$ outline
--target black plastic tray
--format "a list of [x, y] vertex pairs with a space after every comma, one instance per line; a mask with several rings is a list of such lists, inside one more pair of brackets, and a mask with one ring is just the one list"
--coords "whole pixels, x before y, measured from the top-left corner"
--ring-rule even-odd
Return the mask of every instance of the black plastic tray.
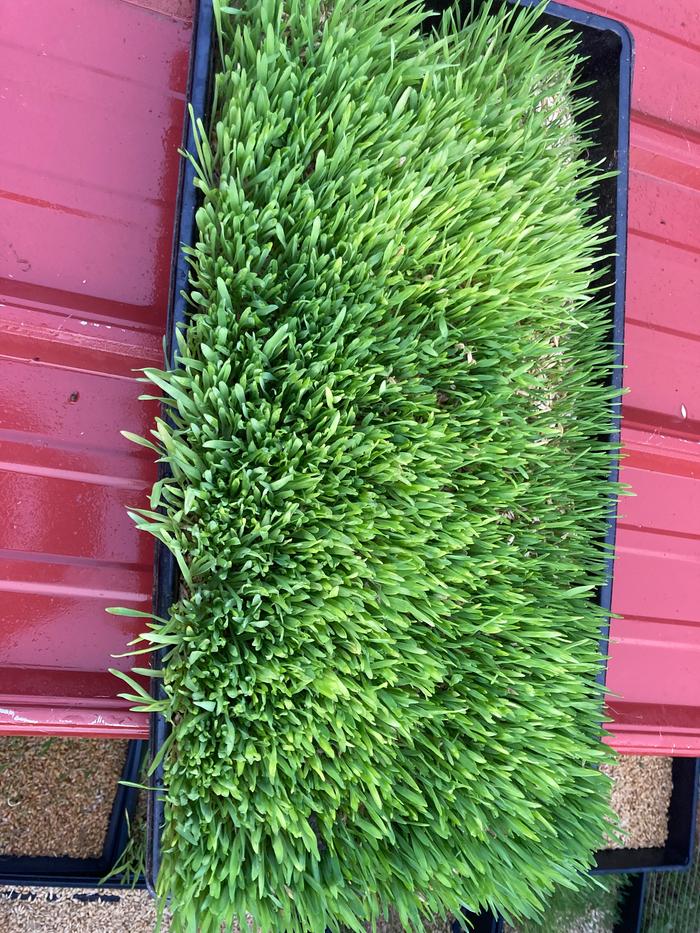
[[[118, 784], [101, 857], [84, 859], [64, 857], [0, 856], [0, 886], [103, 887], [107, 888], [146, 887], [142, 879], [134, 885], [130, 879], [112, 878], [101, 885], [101, 880], [117, 865], [129, 839], [129, 822], [134, 816], [138, 793], [138, 789]], [[121, 780], [138, 782], [146, 743], [141, 741], [130, 741]]]
[[643, 926], [647, 879], [647, 874], [638, 873], [631, 875], [630, 882], [624, 894], [620, 907], [619, 918], [613, 929], [613, 933], [641, 933]]
[[687, 869], [692, 862], [695, 842], [695, 831], [698, 800], [698, 781], [700, 773], [700, 758], [674, 758], [672, 766], [672, 790], [668, 818], [668, 838], [665, 846], [636, 849], [602, 850], [597, 853], [597, 865], [592, 874], [606, 874], [620, 872], [635, 872], [670, 871]]
[[[588, 57], [581, 70], [582, 81], [593, 83], [585, 92], [586, 97], [594, 101], [599, 118], [595, 140], [589, 147], [590, 159], [618, 172], [616, 177], [604, 180], [599, 187], [596, 212], [598, 217], [607, 218], [609, 231], [614, 237], [614, 253], [604, 279], [611, 308], [611, 338], [616, 348], [612, 384], [617, 390], [622, 388], [622, 363], [626, 256], [629, 120], [633, 50], [630, 34], [624, 26], [608, 19], [550, 2], [544, 19], [554, 24], [569, 21], [580, 36], [581, 52]], [[189, 267], [181, 247], [194, 245], [197, 235], [195, 219], [197, 192], [193, 186], [194, 170], [188, 160], [181, 160], [178, 205], [175, 229], [166, 343], [166, 362], [171, 368], [175, 364], [176, 330], [186, 324], [187, 302], [182, 293], [187, 289]], [[195, 12], [188, 96], [195, 116], [206, 124], [211, 90], [212, 34], [213, 20], [210, 0], [200, 0]], [[163, 763], [148, 780], [155, 789], [148, 801], [147, 884], [153, 894], [160, 863], [160, 832], [163, 821]], [[175, 560], [165, 547], [156, 541], [154, 604], [156, 614], [166, 618], [172, 603], [177, 597], [178, 573]], [[605, 541], [609, 552], [606, 570], [607, 583], [600, 592], [600, 603], [609, 613], [611, 605], [616, 500], [613, 496]], [[151, 716], [150, 755], [154, 757], [167, 735], [168, 727], [163, 717]], [[611, 406], [611, 441], [617, 446], [620, 435], [621, 402], [618, 398]], [[601, 666], [598, 682], [604, 687], [609, 628], [606, 624], [601, 630]], [[188, 113], [183, 134], [185, 148], [191, 152], [197, 151]], [[450, 0], [425, 0], [432, 10], [452, 5]], [[536, 5], [541, 0], [502, 0], [525, 6]], [[618, 468], [616, 457], [611, 466], [610, 479], [617, 482]], [[159, 667], [164, 652], [156, 652], [154, 664]], [[465, 10], [470, 8], [471, 0], [460, 0]]]
[[503, 933], [504, 929], [504, 922], [502, 918], [495, 916], [489, 912], [483, 912], [478, 914], [464, 910], [462, 915], [464, 919], [463, 923], [456, 919], [452, 922], [452, 933]]

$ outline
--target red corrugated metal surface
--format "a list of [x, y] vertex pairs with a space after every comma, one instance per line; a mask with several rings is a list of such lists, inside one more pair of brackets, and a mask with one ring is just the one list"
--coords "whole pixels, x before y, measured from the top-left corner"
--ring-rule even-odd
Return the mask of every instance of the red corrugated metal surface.
[[5, 508], [0, 530], [0, 731], [145, 735], [145, 718], [129, 713], [107, 668], [129, 662], [113, 660], [139, 624], [104, 613], [110, 604], [150, 608], [153, 548], [147, 536], [135, 532], [124, 506], [142, 504], [155, 475], [152, 460], [119, 435], [122, 428], [144, 433], [153, 421], [154, 407], [137, 399], [141, 390], [133, 368], [161, 363], [178, 167], [191, 31], [192, 0], [0, 0], [0, 121], [4, 129], [0, 147], [0, 353], [2, 380], [0, 407], [0, 498]]
[[[136, 534], [123, 508], [143, 501], [155, 470], [148, 457], [119, 437], [120, 428], [146, 432], [154, 411], [141, 401], [132, 368], [161, 361], [179, 143], [189, 47], [192, 0], [0, 0], [0, 115], [6, 131], [0, 146], [0, 322], [3, 386], [0, 414], [0, 495], [7, 508], [0, 534], [0, 730], [143, 735], [146, 719], [127, 712], [106, 669], [136, 626], [103, 612], [109, 604], [150, 605], [152, 549], [146, 536]], [[631, 391], [624, 404], [623, 437], [627, 453], [622, 475], [637, 494], [621, 502], [613, 606], [624, 618], [613, 623], [608, 685], [620, 698], [612, 701], [615, 746], [624, 751], [700, 754], [700, 351], [700, 7], [697, 0], [578, 0], [576, 5], [627, 22], [635, 39], [625, 380]]]
[[637, 494], [620, 503], [613, 608], [625, 618], [612, 622], [608, 686], [619, 698], [611, 699], [614, 744], [620, 751], [700, 755], [700, 60], [700, 4], [695, 0], [581, 0], [575, 5], [626, 22], [635, 40], [629, 219], [628, 277], [625, 334], [626, 385], [631, 389], [624, 402], [623, 435], [626, 457], [621, 477]]

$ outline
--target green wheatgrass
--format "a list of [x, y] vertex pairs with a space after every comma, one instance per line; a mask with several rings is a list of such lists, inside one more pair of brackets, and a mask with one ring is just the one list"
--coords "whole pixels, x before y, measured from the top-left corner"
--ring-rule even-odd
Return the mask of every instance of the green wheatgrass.
[[325, 4], [315, 0], [250, 0], [233, 9], [216, 4], [218, 57], [211, 129], [200, 125], [194, 161], [203, 198], [191, 263], [191, 312], [175, 372], [146, 370], [146, 378], [166, 399], [172, 424], [159, 419], [151, 441], [172, 472], [134, 520], [173, 550], [182, 571], [183, 591], [168, 620], [152, 619], [138, 646], [167, 648], [162, 702], [133, 689], [139, 708], [163, 714], [173, 727], [163, 752], [167, 793], [158, 894], [174, 908], [173, 930], [212, 933], [246, 913], [268, 933], [321, 933], [379, 918], [391, 903], [406, 927], [467, 907], [489, 906], [510, 918], [536, 915], [556, 883], [577, 887], [607, 826], [609, 780], [595, 768], [607, 755], [601, 740], [597, 588], [604, 576], [602, 540], [609, 501], [611, 365], [608, 309], [596, 299], [603, 228], [589, 216], [598, 171], [587, 162], [580, 130], [590, 115], [570, 96], [576, 68], [573, 40], [536, 22], [537, 13], [478, 15], [460, 25], [447, 18], [430, 37], [421, 5], [371, 0]]
[[612, 930], [621, 918], [620, 913], [623, 899], [627, 888], [631, 883], [631, 875], [615, 874], [596, 877], [589, 877], [584, 885], [576, 890], [564, 888], [556, 888], [548, 900], [544, 917], [537, 920], [530, 920], [518, 923], [515, 928], [506, 927], [506, 933], [570, 933], [574, 931]]

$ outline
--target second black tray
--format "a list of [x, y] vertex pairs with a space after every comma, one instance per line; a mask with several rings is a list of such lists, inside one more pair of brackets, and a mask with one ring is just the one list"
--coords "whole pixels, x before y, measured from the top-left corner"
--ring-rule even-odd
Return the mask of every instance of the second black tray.
[[[0, 856], [0, 886], [104, 887], [108, 888], [145, 887], [145, 881], [139, 880], [134, 885], [130, 879], [112, 878], [102, 884], [101, 880], [113, 870], [125, 849], [129, 836], [129, 826], [134, 816], [138, 793], [138, 789], [118, 784], [115, 790], [115, 796], [102, 853], [99, 858], [90, 858], [18, 856]], [[138, 783], [146, 743], [141, 741], [130, 741], [121, 780]]]
[[698, 800], [698, 781], [700, 773], [700, 758], [674, 758], [672, 765], [672, 789], [668, 817], [668, 838], [664, 847], [629, 849], [609, 849], [599, 851], [596, 856], [597, 864], [592, 874], [606, 874], [620, 872], [635, 872], [670, 871], [687, 869], [691, 864], [694, 852], [696, 819]]

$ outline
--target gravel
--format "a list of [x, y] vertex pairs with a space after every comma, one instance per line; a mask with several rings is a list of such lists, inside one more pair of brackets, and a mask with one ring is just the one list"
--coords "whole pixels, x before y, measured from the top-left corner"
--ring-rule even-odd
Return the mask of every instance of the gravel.
[[[153, 933], [156, 920], [156, 909], [153, 901], [146, 891], [116, 891], [83, 889], [19, 887], [12, 889], [0, 889], [0, 932], [5, 933]], [[395, 916], [390, 916], [389, 920], [377, 924], [378, 933], [403, 933], [403, 929]], [[451, 924], [437, 919], [433, 924], [426, 924], [426, 933], [449, 933]], [[167, 933], [169, 925], [167, 918], [162, 927], [162, 933]]]
[[[571, 921], [567, 928], [566, 933], [612, 933], [612, 928], [609, 920], [602, 911], [592, 909], [575, 921]], [[505, 924], [505, 933], [519, 933], [518, 929]], [[542, 933], [547, 933], [547, 928], [542, 925]]]
[[628, 756], [620, 756], [615, 764], [601, 767], [614, 781], [611, 804], [619, 818], [624, 837], [621, 841], [608, 839], [608, 848], [638, 848], [664, 846], [668, 833], [668, 812], [672, 787], [672, 757]]
[[118, 782], [121, 776], [127, 749], [127, 742], [112, 740], [13, 737], [0, 738], [0, 855], [97, 857], [101, 855]]
[[[391, 910], [387, 920], [379, 920], [376, 927], [377, 933], [404, 933], [404, 929], [396, 914]], [[450, 933], [452, 926], [452, 921], [437, 918], [432, 921], [425, 921], [424, 925], [426, 933]], [[368, 932], [372, 929], [370, 924], [366, 924], [365, 928]]]
[[[146, 891], [111, 892], [106, 890], [20, 887], [12, 889], [0, 889], [0, 930], [4, 933], [153, 933], [156, 921], [156, 910], [152, 900]], [[167, 920], [160, 929], [165, 933], [170, 928]]]
[[602, 912], [593, 909], [576, 921], [571, 924], [567, 933], [612, 933], [612, 928], [609, 921]]

